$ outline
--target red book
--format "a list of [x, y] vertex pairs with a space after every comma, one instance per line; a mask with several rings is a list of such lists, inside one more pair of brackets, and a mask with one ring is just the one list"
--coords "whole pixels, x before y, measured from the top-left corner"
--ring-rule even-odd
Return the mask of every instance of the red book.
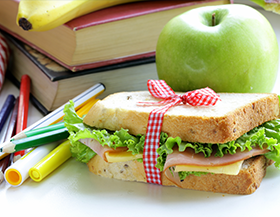
[[190, 9], [202, 6], [228, 4], [231, 0], [196, 0], [152, 1], [134, 2], [111, 7], [90, 13], [75, 19], [54, 29], [43, 32], [26, 32], [16, 25], [16, 18], [18, 1], [12, 0], [7, 1], [0, 1], [0, 28], [11, 34], [72, 71], [76, 71], [104, 66], [153, 56], [155, 55], [155, 51], [157, 39], [162, 29], [167, 22], [174, 17]]

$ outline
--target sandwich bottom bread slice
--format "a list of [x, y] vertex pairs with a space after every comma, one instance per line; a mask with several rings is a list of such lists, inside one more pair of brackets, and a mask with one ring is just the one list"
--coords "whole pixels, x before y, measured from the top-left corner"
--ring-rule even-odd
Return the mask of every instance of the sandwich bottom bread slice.
[[[269, 165], [273, 164], [280, 170], [280, 138], [279, 99], [276, 94], [253, 94], [219, 93], [221, 100], [213, 106], [191, 106], [187, 104], [180, 104], [170, 108], [164, 116], [160, 138], [156, 168], [160, 168], [162, 185], [198, 190], [234, 194], [251, 194], [259, 187]], [[71, 150], [72, 154], [77, 160], [87, 164], [91, 172], [104, 177], [132, 181], [147, 182], [143, 161], [143, 152], [149, 114], [154, 109], [159, 106], [139, 106], [137, 102], [152, 102], [160, 100], [150, 95], [149, 91], [140, 91], [136, 92], [122, 92], [111, 95], [102, 100], [98, 101], [84, 118], [80, 118], [75, 112], [73, 102], [66, 105], [64, 109], [64, 122], [70, 133]]]

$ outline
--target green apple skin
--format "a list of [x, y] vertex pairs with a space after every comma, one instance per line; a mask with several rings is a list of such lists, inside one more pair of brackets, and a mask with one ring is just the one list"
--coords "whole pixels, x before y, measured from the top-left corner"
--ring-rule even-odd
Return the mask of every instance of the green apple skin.
[[[158, 39], [156, 50], [156, 66], [159, 79], [163, 79], [174, 91], [187, 91], [206, 87], [210, 87], [217, 92], [238, 92], [242, 93], [246, 92], [250, 93], [271, 92], [274, 86], [278, 71], [279, 57], [279, 49], [275, 33], [267, 19], [263, 15], [253, 8], [244, 5], [232, 4], [233, 5], [208, 6], [190, 10], [170, 20], [163, 29]], [[212, 14], [215, 13], [215, 25], [212, 27]]]

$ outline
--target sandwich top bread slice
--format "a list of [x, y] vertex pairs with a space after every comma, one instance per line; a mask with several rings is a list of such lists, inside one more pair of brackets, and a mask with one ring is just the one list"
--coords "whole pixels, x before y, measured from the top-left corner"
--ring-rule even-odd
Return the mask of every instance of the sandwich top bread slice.
[[[221, 100], [214, 106], [193, 106], [182, 104], [171, 108], [165, 113], [164, 120], [162, 127], [162, 131], [173, 137], [179, 136], [183, 141], [207, 143], [223, 143], [234, 140], [255, 127], [269, 120], [275, 119], [279, 113], [279, 100], [276, 94], [245, 94], [219, 93]], [[149, 113], [158, 106], [139, 106], [136, 102], [159, 101], [150, 95], [149, 91], [141, 91], [139, 92], [124, 92], [110, 95], [105, 99], [96, 103], [84, 119], [84, 123], [93, 127], [111, 130], [129, 129], [130, 133], [135, 135], [140, 134], [145, 135]]]
[[[175, 186], [183, 188], [234, 194], [249, 194], [255, 192], [266, 172], [266, 167], [274, 162], [276, 167], [280, 169], [280, 139], [279, 135], [280, 123], [278, 119], [279, 111], [279, 100], [277, 94], [245, 94], [219, 93], [221, 100], [214, 106], [193, 106], [181, 104], [170, 108], [164, 115], [159, 147], [157, 153], [159, 154], [156, 167], [161, 170], [162, 184]], [[136, 102], [151, 101], [159, 101], [145, 91], [138, 92], [127, 92], [117, 93], [97, 102], [86, 116], [82, 119], [75, 115], [73, 103], [66, 105], [64, 109], [65, 113], [64, 122], [70, 133], [71, 149], [73, 156], [82, 162], [87, 163], [91, 172], [105, 177], [146, 182], [145, 172], [142, 161], [145, 136], [149, 114], [156, 106], [139, 106]]]

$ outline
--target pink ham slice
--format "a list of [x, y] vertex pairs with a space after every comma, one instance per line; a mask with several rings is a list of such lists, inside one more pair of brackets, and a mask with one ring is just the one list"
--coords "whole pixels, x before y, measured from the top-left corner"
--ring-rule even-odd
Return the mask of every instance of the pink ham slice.
[[[205, 158], [203, 153], [195, 154], [194, 149], [188, 148], [183, 152], [179, 152], [178, 149], [174, 149], [173, 153], [168, 155], [165, 164], [163, 173], [166, 177], [168, 179], [172, 182], [179, 187], [181, 187], [181, 182], [177, 173], [174, 172], [173, 175], [168, 168], [178, 165], [186, 165], [207, 166], [209, 167], [214, 166], [221, 166], [231, 164], [243, 160], [259, 155], [263, 154], [269, 151], [269, 150], [257, 148], [254, 148], [250, 151], [238, 152], [232, 155], [231, 154], [227, 154], [222, 157], [216, 157], [213, 155], [207, 158]], [[119, 147], [115, 149], [111, 148], [107, 146], [103, 147], [99, 142], [91, 138], [85, 139], [78, 140], [90, 148], [95, 152], [101, 157], [102, 157], [104, 161], [108, 162], [105, 153], [108, 152], [123, 152], [127, 151], [127, 147]]]
[[179, 178], [178, 173], [173, 172], [173, 175], [170, 171], [169, 168], [178, 165], [184, 165], [207, 166], [209, 167], [214, 166], [220, 166], [227, 165], [259, 155], [264, 154], [269, 151], [269, 150], [257, 148], [254, 147], [251, 151], [245, 151], [243, 152], [237, 151], [237, 153], [232, 155], [231, 154], [227, 154], [222, 157], [216, 157], [213, 155], [207, 158], [205, 158], [203, 153], [195, 154], [194, 150], [190, 148], [187, 148], [185, 152], [179, 152], [178, 149], [174, 149], [173, 153], [168, 155], [165, 163], [164, 170], [163, 172], [167, 179], [168, 179], [172, 182], [179, 187], [181, 187], [181, 182]]
[[108, 146], [106, 145], [104, 148], [97, 140], [90, 138], [86, 139], [80, 139], [79, 141], [81, 142], [90, 148], [101, 157], [102, 157], [104, 161], [108, 162], [108, 161], [105, 154], [107, 152], [124, 152], [128, 150], [127, 147], [119, 147], [115, 149]]

